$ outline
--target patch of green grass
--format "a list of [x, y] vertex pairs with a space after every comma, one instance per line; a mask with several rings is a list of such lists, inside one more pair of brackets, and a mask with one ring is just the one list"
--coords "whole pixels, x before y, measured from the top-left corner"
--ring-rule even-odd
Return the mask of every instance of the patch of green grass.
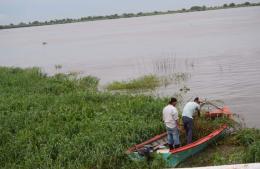
[[249, 163], [256, 162], [260, 162], [260, 130], [258, 129], [243, 129], [237, 133], [233, 140], [235, 144], [243, 146], [247, 148], [243, 156], [244, 163], [245, 162]]
[[158, 87], [160, 86], [160, 80], [157, 76], [153, 75], [146, 75], [139, 78], [128, 81], [124, 81], [120, 82], [116, 81], [109, 84], [106, 88], [109, 90], [153, 90]]
[[[97, 90], [98, 79], [90, 76], [79, 79], [70, 77], [70, 75], [59, 74], [49, 77], [41, 73], [38, 68], [26, 69], [0, 67], [0, 168], [106, 168], [148, 168], [146, 162], [135, 163], [129, 160], [125, 153], [125, 151], [128, 147], [141, 142], [155, 135], [164, 131], [164, 127], [161, 121], [161, 110], [165, 103], [163, 99], [140, 95], [136, 96], [98, 92]], [[153, 168], [159, 167], [156, 163], [152, 163]]]
[[190, 158], [189, 158], [178, 166], [178, 167], [182, 168], [183, 167], [196, 167], [220, 165], [232, 164], [236, 164], [243, 163], [243, 161], [241, 157], [241, 153], [243, 156], [245, 148], [241, 146], [236, 146], [221, 144], [212, 144], [202, 152]]
[[[179, 84], [186, 81], [189, 77], [189, 74], [185, 73], [173, 73], [170, 75], [165, 76], [147, 75], [143, 76], [138, 78], [127, 81], [123, 81], [119, 82], [120, 81], [115, 81], [107, 85], [106, 88], [109, 91], [115, 90], [126, 91], [141, 91], [154, 90], [159, 87], [162, 86], [166, 87], [167, 86], [171, 84]], [[187, 88], [186, 88], [184, 90], [191, 90]], [[183, 89], [181, 89], [182, 92]]]
[[257, 141], [260, 140], [260, 131], [257, 129], [244, 129], [239, 131], [238, 131], [235, 137], [234, 138], [234, 143], [238, 145], [248, 146]]
[[249, 145], [247, 150], [244, 156], [244, 161], [247, 163], [251, 163], [260, 162], [260, 140], [258, 140], [254, 142], [250, 145]]

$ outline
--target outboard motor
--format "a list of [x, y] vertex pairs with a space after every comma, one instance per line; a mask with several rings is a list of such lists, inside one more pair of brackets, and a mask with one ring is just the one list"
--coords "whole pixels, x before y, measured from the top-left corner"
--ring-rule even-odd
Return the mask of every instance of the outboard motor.
[[138, 150], [138, 154], [145, 157], [148, 163], [149, 165], [152, 159], [153, 147], [150, 145], [145, 145], [144, 147]]

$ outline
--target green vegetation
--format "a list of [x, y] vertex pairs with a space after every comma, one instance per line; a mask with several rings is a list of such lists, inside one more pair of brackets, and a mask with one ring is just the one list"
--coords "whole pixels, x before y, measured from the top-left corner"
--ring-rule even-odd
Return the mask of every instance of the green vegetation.
[[153, 75], [146, 75], [139, 78], [128, 81], [124, 81], [120, 82], [117, 81], [113, 82], [106, 87], [109, 90], [154, 90], [155, 88], [160, 86], [160, 80], [157, 76]]
[[[146, 162], [131, 162], [124, 153], [129, 146], [143, 141], [165, 130], [161, 121], [161, 109], [166, 102], [161, 99], [155, 98], [148, 96], [137, 96], [103, 93], [97, 91], [98, 79], [90, 76], [78, 79], [70, 75], [59, 74], [49, 77], [41, 73], [38, 68], [27, 69], [11, 68], [2, 67], [0, 70], [0, 168], [110, 168], [146, 168]], [[151, 165], [157, 167], [156, 162]]]
[[235, 143], [236, 145], [245, 146], [246, 148], [246, 150], [244, 154], [243, 153], [243, 158], [244, 162], [250, 163], [251, 162], [260, 162], [260, 130], [254, 129], [245, 129], [238, 132], [235, 137]]
[[[233, 3], [227, 4], [225, 4], [222, 6], [209, 7], [203, 6], [194, 6], [189, 9], [183, 9], [174, 11], [174, 10], [163, 11], [145, 12], [146, 13], [141, 12], [134, 14], [136, 13], [125, 13], [120, 15], [116, 14], [104, 16], [92, 16], [84, 17], [77, 19], [65, 18], [67, 19], [59, 19], [47, 21], [39, 22], [41, 21], [35, 21], [27, 23], [22, 22], [18, 24], [17, 25], [12, 23], [8, 25], [0, 25], [0, 29], [18, 28], [23, 27], [40, 26], [47, 25], [62, 24], [80, 22], [92, 21], [101, 20], [113, 19], [126, 18], [136, 17], [147, 16], [157, 15], [168, 14], [180, 13], [187, 12], [201, 11], [210, 10], [222, 9], [240, 7], [259, 6], [260, 4], [260, 3], [256, 3], [244, 2], [246, 3], [238, 4]], [[44, 44], [48, 44], [45, 41]]]
[[[148, 75], [142, 76], [138, 78], [126, 81], [120, 81], [122, 82], [116, 81], [115, 81], [107, 85], [105, 88], [110, 91], [114, 90], [127, 91], [133, 92], [134, 91], [141, 91], [154, 90], [159, 87], [163, 86], [165, 87], [171, 84], [181, 84], [179, 83], [184, 82], [189, 78], [189, 74], [185, 73], [173, 73], [170, 75], [166, 76]], [[187, 91], [189, 90], [185, 85], [184, 87], [179, 90], [183, 91]]]
[[[0, 67], [0, 168], [92, 168], [99, 169], [103, 168], [107, 169], [122, 168], [163, 168], [164, 164], [157, 156], [149, 166], [145, 161], [134, 162], [130, 160], [125, 153], [126, 149], [134, 145], [165, 131], [164, 126], [161, 120], [161, 111], [166, 102], [167, 104], [167, 99], [154, 97], [146, 95], [137, 95], [103, 92], [97, 90], [98, 82], [97, 78], [90, 76], [79, 78], [73, 73], [68, 75], [62, 74], [58, 74], [50, 77], [43, 73], [37, 68], [24, 69]], [[229, 151], [233, 152], [232, 159], [250, 162], [259, 161], [259, 130], [246, 129], [232, 136], [229, 142], [224, 142], [223, 145], [233, 145], [234, 149]], [[228, 122], [226, 118], [217, 119], [208, 124], [208, 120], [204, 118], [196, 119], [195, 126], [196, 134], [194, 135], [196, 139], [207, 134], [224, 122]], [[218, 163], [231, 163], [211, 153], [208, 157], [212, 157], [206, 165], [211, 162]], [[181, 140], [184, 140], [184, 133], [182, 129]], [[194, 160], [193, 165], [198, 164], [198, 161]], [[238, 155], [241, 152], [243, 156]], [[243, 151], [246, 147], [247, 151]]]

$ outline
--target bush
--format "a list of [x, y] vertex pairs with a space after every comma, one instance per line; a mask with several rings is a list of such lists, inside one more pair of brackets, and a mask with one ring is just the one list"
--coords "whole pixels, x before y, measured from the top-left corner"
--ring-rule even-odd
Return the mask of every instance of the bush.
[[260, 160], [260, 130], [256, 129], [243, 129], [236, 134], [235, 139], [235, 143], [239, 145], [242, 145], [246, 147], [246, 149], [245, 153], [243, 157], [244, 162], [248, 163], [251, 162], [259, 162]]
[[155, 89], [155, 88], [160, 86], [160, 82], [158, 77], [154, 75], [147, 75], [142, 77], [128, 81], [118, 82], [117, 81], [110, 84], [106, 87], [109, 90], [149, 90], [149, 89], [151, 90]]
[[235, 7], [237, 5], [235, 3], [231, 3], [230, 2], [229, 7]]
[[247, 163], [251, 163], [260, 162], [260, 140], [257, 141], [253, 143], [254, 144], [249, 145], [247, 152], [244, 157], [245, 162]]
[[193, 6], [189, 9], [192, 11], [199, 11], [203, 10], [203, 7], [197, 6]]
[[97, 91], [98, 87], [99, 79], [95, 77], [91, 76], [87, 76], [85, 77], [84, 77], [80, 79], [79, 80], [79, 86], [84, 89]]
[[247, 6], [251, 5], [251, 3], [249, 2], [245, 2], [244, 5]]
[[248, 146], [255, 142], [256, 141], [260, 139], [260, 131], [256, 129], [243, 129], [239, 131], [236, 135], [234, 142], [239, 145]]

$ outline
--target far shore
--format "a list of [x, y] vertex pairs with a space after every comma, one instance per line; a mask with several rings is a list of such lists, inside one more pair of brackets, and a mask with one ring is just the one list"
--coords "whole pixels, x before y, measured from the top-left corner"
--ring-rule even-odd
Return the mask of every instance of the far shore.
[[178, 10], [158, 11], [148, 12], [130, 13], [126, 13], [120, 14], [122, 15], [117, 14], [102, 16], [91, 16], [83, 17], [75, 19], [70, 18], [62, 19], [58, 19], [46, 21], [35, 21], [27, 23], [22, 22], [18, 24], [15, 24], [11, 23], [8, 25], [0, 25], [0, 30], [3, 29], [21, 28], [24, 27], [43, 26], [48, 25], [65, 24], [70, 23], [85, 22], [103, 20], [115, 19], [126, 18], [138, 17], [147, 16], [162, 15], [167, 14], [184, 13], [188, 12], [205, 11], [212, 10], [225, 9], [236, 8], [245, 7], [260, 6], [260, 2], [258, 3], [254, 3], [246, 2], [244, 3], [238, 4], [232, 3], [228, 4], [224, 4], [221, 6], [208, 7], [204, 6], [193, 6], [189, 9], [185, 9], [185, 8]]

